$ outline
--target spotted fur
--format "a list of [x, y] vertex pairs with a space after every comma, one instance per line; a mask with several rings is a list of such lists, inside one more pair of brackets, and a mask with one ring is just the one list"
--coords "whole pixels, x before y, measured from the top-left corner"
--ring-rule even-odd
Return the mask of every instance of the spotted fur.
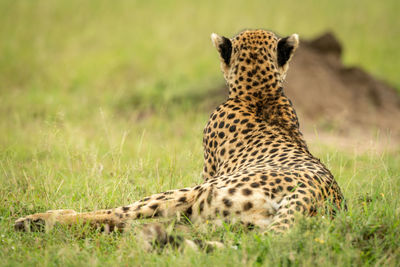
[[[331, 211], [339, 210], [344, 206], [342, 194], [330, 171], [316, 158], [311, 154], [299, 129], [298, 118], [290, 100], [283, 93], [283, 81], [291, 58], [298, 45], [298, 38], [296, 34], [281, 39], [271, 32], [262, 30], [245, 31], [230, 39], [213, 34], [212, 40], [220, 55], [222, 71], [229, 89], [229, 98], [212, 113], [204, 131], [203, 145], [204, 149], [204, 182], [196, 186], [168, 191], [152, 195], [128, 205], [112, 209], [81, 213], [60, 210], [34, 214], [17, 220], [14, 227], [18, 230], [27, 231], [39, 228], [33, 226], [47, 226], [57, 223], [70, 225], [79, 222], [84, 222], [108, 231], [125, 228], [127, 224], [133, 220], [143, 218], [172, 217], [178, 214], [184, 215], [194, 223], [200, 223], [206, 220], [240, 222], [248, 226], [279, 232], [286, 230], [294, 223], [297, 213], [312, 217], [319, 210], [326, 207]], [[151, 233], [161, 233], [156, 227]]]

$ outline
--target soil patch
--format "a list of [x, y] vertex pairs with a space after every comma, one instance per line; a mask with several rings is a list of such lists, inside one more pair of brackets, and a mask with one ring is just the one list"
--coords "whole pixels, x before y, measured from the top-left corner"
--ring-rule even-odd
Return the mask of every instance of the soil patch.
[[333, 131], [345, 136], [349, 136], [361, 134], [375, 134], [385, 135], [389, 134], [396, 140], [400, 140], [400, 97], [395, 88], [369, 74], [360, 68], [356, 67], [346, 67], [341, 63], [342, 46], [332, 33], [326, 33], [310, 41], [302, 41], [291, 63], [284, 88], [285, 92], [293, 102], [300, 118], [300, 122], [304, 124], [304, 130], [308, 131], [316, 126], [325, 131]]

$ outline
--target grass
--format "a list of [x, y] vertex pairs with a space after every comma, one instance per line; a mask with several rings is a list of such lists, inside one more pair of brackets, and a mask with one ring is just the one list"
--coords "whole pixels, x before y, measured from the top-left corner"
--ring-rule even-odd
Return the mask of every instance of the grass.
[[178, 252], [170, 248], [160, 254], [144, 252], [133, 233], [109, 235], [93, 233], [81, 238], [82, 229], [56, 229], [49, 233], [15, 233], [12, 228], [13, 221], [23, 215], [50, 209], [67, 208], [83, 211], [118, 206], [129, 203], [151, 193], [195, 184], [201, 181], [202, 151], [201, 140], [210, 105], [206, 100], [200, 105], [195, 97], [206, 99], [210, 91], [223, 83], [218, 66], [217, 57], [209, 39], [209, 33], [214, 32], [230, 36], [245, 28], [270, 28], [282, 34], [297, 32], [302, 36], [310, 37], [326, 29], [332, 29], [345, 46], [344, 60], [348, 65], [357, 64], [400, 88], [398, 73], [400, 53], [397, 48], [399, 40], [398, 1], [364, 1], [362, 5], [355, 1], [293, 1], [237, 3], [230, 1], [203, 1], [198, 3], [185, 1], [64, 1], [12, 1], [0, 0], [0, 167], [0, 265], [94, 265], [307, 265], [397, 265], [400, 260], [399, 225], [400, 157], [398, 152], [369, 151], [357, 154], [314, 143], [310, 147], [332, 170], [348, 200], [349, 211], [338, 215], [333, 221], [321, 217], [304, 219], [286, 235], [276, 237], [227, 228], [202, 231], [193, 228], [193, 236], [211, 240], [224, 240], [229, 248], [209, 254], [191, 251]]

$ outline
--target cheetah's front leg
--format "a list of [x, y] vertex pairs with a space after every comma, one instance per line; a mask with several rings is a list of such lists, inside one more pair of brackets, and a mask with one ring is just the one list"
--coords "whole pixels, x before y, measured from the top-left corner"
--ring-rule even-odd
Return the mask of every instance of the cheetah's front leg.
[[51, 229], [55, 224], [68, 225], [70, 226], [81, 223], [87, 224], [94, 228], [99, 228], [107, 232], [118, 230], [122, 230], [125, 226], [126, 219], [121, 218], [120, 214], [111, 210], [100, 210], [92, 212], [78, 213], [73, 210], [51, 210], [44, 213], [38, 213], [17, 219], [14, 225], [15, 230], [28, 232], [33, 231], [46, 231]]
[[73, 225], [83, 223], [95, 228], [99, 228], [107, 232], [117, 230], [123, 230], [126, 226], [128, 222], [137, 219], [142, 219], [160, 217], [170, 217], [174, 216], [178, 213], [184, 213], [190, 216], [192, 212], [192, 207], [197, 195], [201, 195], [209, 185], [204, 184], [191, 188], [185, 188], [173, 190], [149, 196], [128, 206], [124, 206], [112, 209], [89, 212], [78, 213], [72, 210], [55, 210], [31, 215], [21, 218], [16, 221], [14, 226], [17, 231], [41, 231], [49, 229], [55, 224], [68, 225]]

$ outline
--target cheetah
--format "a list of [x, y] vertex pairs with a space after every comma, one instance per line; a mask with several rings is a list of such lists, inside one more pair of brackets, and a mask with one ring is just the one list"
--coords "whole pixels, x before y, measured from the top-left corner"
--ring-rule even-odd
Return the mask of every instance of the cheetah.
[[[336, 211], [345, 209], [344, 199], [340, 189], [332, 174], [321, 161], [311, 154], [299, 128], [298, 118], [291, 102], [282, 90], [289, 63], [299, 43], [298, 34], [293, 34], [284, 38], [280, 38], [272, 32], [264, 30], [245, 30], [231, 39], [212, 33], [212, 42], [219, 54], [221, 69], [229, 91], [228, 99], [212, 113], [205, 127], [203, 140], [204, 154], [203, 182], [196, 186], [167, 191], [149, 196], [128, 205], [110, 209], [79, 213], [72, 210], [56, 210], [30, 215], [16, 220], [14, 227], [20, 231], [28, 231], [45, 228], [56, 223], [66, 225], [85, 223], [96, 228], [102, 228], [108, 231], [123, 230], [128, 224], [136, 219], [149, 218], [173, 218], [180, 214], [183, 215], [193, 223], [222, 220], [230, 222], [234, 221], [266, 231], [281, 233], [287, 231], [295, 222], [298, 214], [313, 216], [321, 209]], [[155, 235], [163, 235], [157, 227], [152, 230]]]

